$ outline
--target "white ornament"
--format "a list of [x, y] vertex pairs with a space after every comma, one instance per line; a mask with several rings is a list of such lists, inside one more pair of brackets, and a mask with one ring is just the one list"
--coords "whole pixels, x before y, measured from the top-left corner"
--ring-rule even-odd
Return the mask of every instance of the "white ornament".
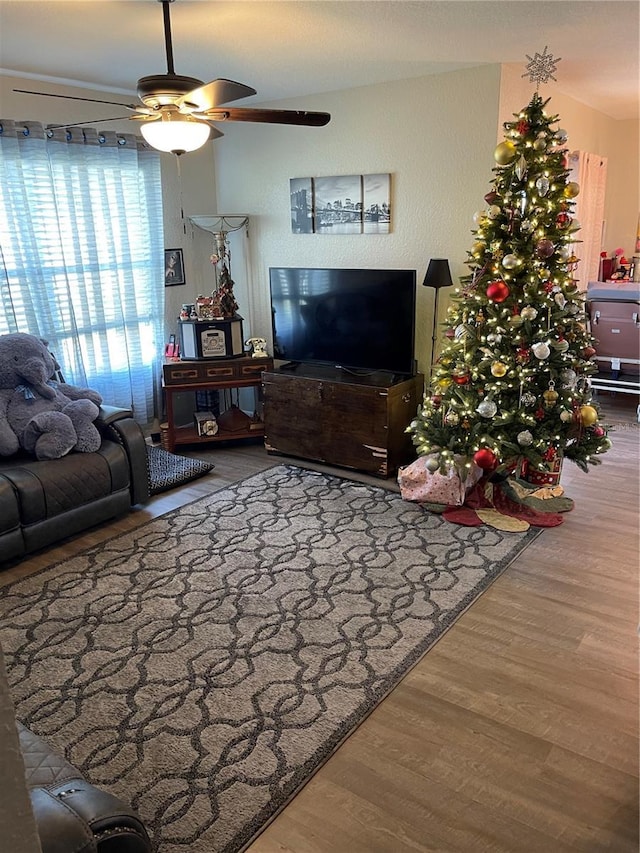
[[536, 180], [536, 188], [541, 196], [544, 197], [548, 192], [550, 187], [550, 183], [547, 177], [542, 177]]
[[525, 320], [531, 321], [535, 319], [538, 315], [537, 309], [532, 306], [526, 306], [520, 311], [520, 316]]
[[560, 413], [560, 418], [562, 422], [567, 423], [571, 422], [573, 419], [573, 413], [570, 411], [566, 410], [562, 410]]
[[500, 215], [501, 210], [499, 206], [495, 205], [490, 205], [486, 212], [487, 217], [492, 220], [496, 218]]
[[561, 245], [556, 251], [556, 253], [563, 262], [567, 262], [573, 253], [571, 246], [565, 245]]
[[560, 371], [560, 378], [563, 388], [567, 388], [571, 389], [574, 388], [577, 380], [577, 373], [573, 370], [569, 368], [566, 368]]
[[567, 302], [566, 298], [563, 293], [559, 292], [554, 294], [554, 300], [558, 306], [562, 309], [564, 308]]
[[540, 360], [544, 360], [549, 357], [550, 353], [550, 349], [549, 345], [545, 342], [538, 342], [533, 344], [531, 348], [534, 356]]
[[506, 254], [502, 260], [502, 264], [505, 269], [512, 270], [518, 265], [519, 261], [516, 255], [512, 254]]

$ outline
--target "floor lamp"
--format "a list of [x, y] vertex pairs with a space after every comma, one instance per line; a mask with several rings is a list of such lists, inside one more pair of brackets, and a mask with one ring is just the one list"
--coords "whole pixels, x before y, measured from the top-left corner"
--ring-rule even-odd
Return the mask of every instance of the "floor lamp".
[[438, 314], [438, 292], [440, 288], [452, 286], [452, 280], [448, 260], [446, 259], [436, 258], [430, 260], [423, 284], [423, 286], [435, 289], [433, 322], [430, 379], [433, 372], [433, 366], [435, 363]]

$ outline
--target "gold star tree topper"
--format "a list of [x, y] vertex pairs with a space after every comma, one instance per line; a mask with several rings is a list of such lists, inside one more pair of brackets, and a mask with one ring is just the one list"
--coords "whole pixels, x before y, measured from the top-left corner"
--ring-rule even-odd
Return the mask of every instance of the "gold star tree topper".
[[546, 83], [551, 79], [556, 81], [554, 74], [556, 71], [556, 67], [562, 58], [555, 59], [552, 54], [548, 53], [546, 45], [542, 54], [536, 52], [533, 58], [527, 54], [526, 56], [529, 62], [526, 66], [527, 70], [521, 77], [529, 76], [530, 81], [537, 83], [536, 90], [539, 88], [540, 83]]

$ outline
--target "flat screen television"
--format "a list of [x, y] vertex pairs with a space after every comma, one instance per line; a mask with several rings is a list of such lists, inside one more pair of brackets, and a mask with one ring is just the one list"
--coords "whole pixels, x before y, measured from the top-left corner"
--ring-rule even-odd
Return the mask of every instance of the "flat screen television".
[[414, 351], [416, 303], [416, 270], [390, 269], [269, 268], [274, 357], [292, 363], [320, 363], [355, 371], [369, 372], [384, 371], [409, 377], [415, 373]]

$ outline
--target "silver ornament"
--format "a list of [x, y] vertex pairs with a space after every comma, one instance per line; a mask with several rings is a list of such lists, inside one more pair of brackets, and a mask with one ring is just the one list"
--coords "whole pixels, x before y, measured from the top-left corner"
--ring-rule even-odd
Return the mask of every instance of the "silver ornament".
[[534, 229], [534, 225], [528, 220], [523, 220], [520, 226], [521, 232], [526, 234], [531, 233]]
[[493, 344], [500, 343], [502, 339], [502, 335], [495, 333], [491, 333], [487, 335], [487, 342]]
[[524, 430], [517, 435], [517, 442], [522, 446], [527, 446], [531, 445], [533, 441], [533, 437], [532, 433], [528, 430]]
[[497, 405], [493, 401], [489, 399], [485, 399], [480, 402], [476, 409], [477, 413], [486, 418], [492, 418], [496, 414], [497, 410]]
[[531, 407], [535, 405], [537, 401], [536, 395], [531, 392], [527, 391], [522, 394], [521, 398], [521, 402], [523, 406], [527, 407]]
[[459, 424], [460, 418], [458, 414], [453, 411], [449, 411], [445, 416], [445, 423], [450, 426], [455, 426]]
[[566, 410], [562, 410], [560, 413], [560, 418], [563, 423], [568, 423], [572, 421], [573, 419], [573, 413], [570, 411]]
[[560, 378], [563, 388], [567, 388], [570, 389], [574, 388], [577, 380], [577, 373], [573, 370], [569, 368], [566, 368], [560, 371]]
[[439, 469], [440, 465], [439, 457], [434, 455], [430, 455], [425, 462], [425, 466], [430, 473], [435, 473]]
[[538, 315], [537, 309], [532, 306], [526, 306], [521, 310], [520, 315], [523, 320], [527, 320], [530, 321], [535, 319]]
[[561, 128], [556, 131], [555, 135], [555, 139], [558, 143], [563, 144], [567, 142], [568, 138], [568, 134], [566, 130]]
[[512, 254], [506, 254], [502, 260], [502, 264], [505, 269], [512, 270], [518, 265], [519, 261], [516, 255]]
[[556, 253], [563, 262], [567, 262], [573, 253], [572, 247], [568, 245], [561, 245], [556, 251]]
[[559, 292], [554, 294], [554, 300], [558, 306], [562, 309], [564, 308], [567, 302], [566, 298], [562, 292]]
[[540, 196], [544, 197], [548, 193], [550, 186], [549, 180], [545, 177], [541, 177], [536, 180], [536, 188]]
[[522, 154], [516, 165], [514, 170], [518, 179], [523, 180], [526, 175], [528, 170], [528, 166], [526, 158]]

